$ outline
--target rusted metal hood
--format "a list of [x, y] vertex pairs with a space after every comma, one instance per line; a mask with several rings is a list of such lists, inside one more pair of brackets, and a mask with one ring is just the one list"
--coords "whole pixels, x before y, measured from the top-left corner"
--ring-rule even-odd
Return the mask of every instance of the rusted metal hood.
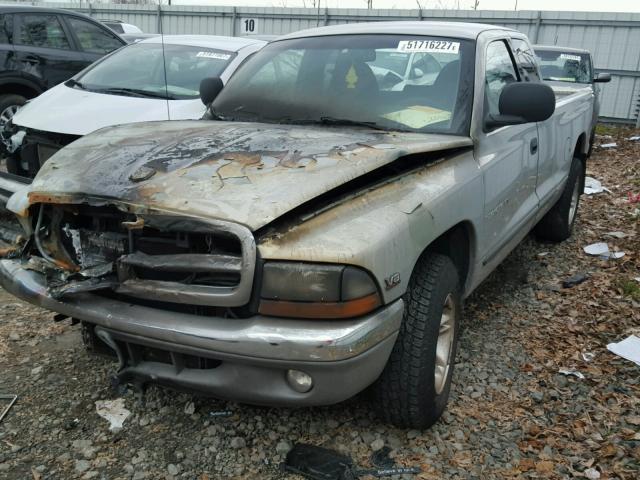
[[101, 198], [146, 208], [239, 222], [254, 230], [263, 226], [306, 201], [410, 153], [430, 152], [472, 145], [470, 137], [376, 131], [358, 127], [297, 126], [232, 122], [181, 121], [177, 122], [151, 122], [106, 128], [84, 137], [61, 150], [46, 162], [32, 184], [28, 193], [29, 203], [51, 201], [75, 203], [80, 198]]

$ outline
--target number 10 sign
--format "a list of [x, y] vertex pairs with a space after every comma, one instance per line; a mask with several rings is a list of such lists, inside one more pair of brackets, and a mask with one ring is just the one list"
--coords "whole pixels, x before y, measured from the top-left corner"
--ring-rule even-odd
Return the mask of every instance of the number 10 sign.
[[241, 29], [244, 35], [257, 34], [258, 32], [258, 20], [253, 18], [241, 18]]

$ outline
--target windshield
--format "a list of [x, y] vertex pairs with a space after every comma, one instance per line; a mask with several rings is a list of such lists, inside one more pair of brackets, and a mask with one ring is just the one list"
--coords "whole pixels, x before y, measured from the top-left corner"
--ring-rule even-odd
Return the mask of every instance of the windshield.
[[233, 52], [195, 46], [164, 44], [164, 58], [166, 62], [166, 83], [162, 43], [138, 43], [126, 47], [114, 53], [76, 79], [77, 87], [97, 92], [124, 95], [130, 95], [154, 98], [191, 99], [198, 98], [200, 81], [205, 77], [220, 76], [235, 55]]
[[563, 52], [559, 51], [547, 51], [538, 49], [535, 53], [538, 58], [541, 73], [544, 80], [551, 81], [560, 81], [574, 83], [591, 83], [593, 77], [590, 56], [587, 54]]
[[341, 35], [287, 40], [271, 43], [247, 61], [233, 76], [212, 105], [213, 114], [222, 119], [274, 123], [292, 123], [361, 124], [380, 129], [468, 135], [473, 88], [473, 42], [453, 38], [395, 35]]

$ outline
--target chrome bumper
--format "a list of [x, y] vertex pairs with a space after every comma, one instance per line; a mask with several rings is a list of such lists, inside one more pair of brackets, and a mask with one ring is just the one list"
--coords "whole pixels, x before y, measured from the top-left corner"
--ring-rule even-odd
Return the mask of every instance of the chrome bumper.
[[[150, 369], [130, 372], [134, 376], [148, 376], [157, 381], [203, 390], [218, 396], [251, 403], [295, 405], [315, 405], [335, 403], [354, 395], [374, 381], [379, 376], [390, 354], [402, 320], [403, 302], [399, 300], [368, 316], [351, 320], [301, 320], [256, 316], [246, 319], [238, 319], [198, 316], [135, 305], [90, 294], [78, 294], [61, 303], [48, 295], [43, 275], [23, 268], [19, 260], [0, 260], [0, 283], [8, 292], [35, 305], [91, 323], [119, 338], [127, 338], [135, 343], [214, 358], [222, 362], [221, 366], [207, 373], [176, 371], [170, 366], [155, 365]], [[284, 374], [287, 369], [299, 369], [313, 376], [315, 386], [309, 393], [298, 393], [287, 387]], [[238, 381], [243, 377], [250, 381]]]

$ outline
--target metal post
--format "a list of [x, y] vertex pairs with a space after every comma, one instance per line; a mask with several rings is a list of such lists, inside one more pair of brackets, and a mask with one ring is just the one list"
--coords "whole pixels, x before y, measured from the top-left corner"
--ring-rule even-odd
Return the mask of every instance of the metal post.
[[162, 17], [161, 19], [162, 13], [161, 6], [162, 5], [158, 4], [157, 9], [157, 18], [158, 32], [161, 34], [163, 34], [162, 22]]
[[237, 7], [233, 7], [232, 14], [232, 27], [231, 32], [232, 30], [232, 36], [236, 36], [236, 32], [237, 12]]
[[93, 11], [92, 4], [90, 1], [88, 4], [89, 8], [88, 15], [91, 16], [93, 15]]
[[542, 16], [542, 12], [538, 10], [537, 14], [534, 31], [533, 38], [533, 43], [536, 44], [538, 43], [539, 32], [541, 25]]
[[422, 10], [420, 7], [418, 17], [419, 21], [422, 21], [423, 19], [423, 15]]
[[325, 7], [324, 16], [324, 24], [325, 26], [329, 25], [329, 18], [328, 7]]

